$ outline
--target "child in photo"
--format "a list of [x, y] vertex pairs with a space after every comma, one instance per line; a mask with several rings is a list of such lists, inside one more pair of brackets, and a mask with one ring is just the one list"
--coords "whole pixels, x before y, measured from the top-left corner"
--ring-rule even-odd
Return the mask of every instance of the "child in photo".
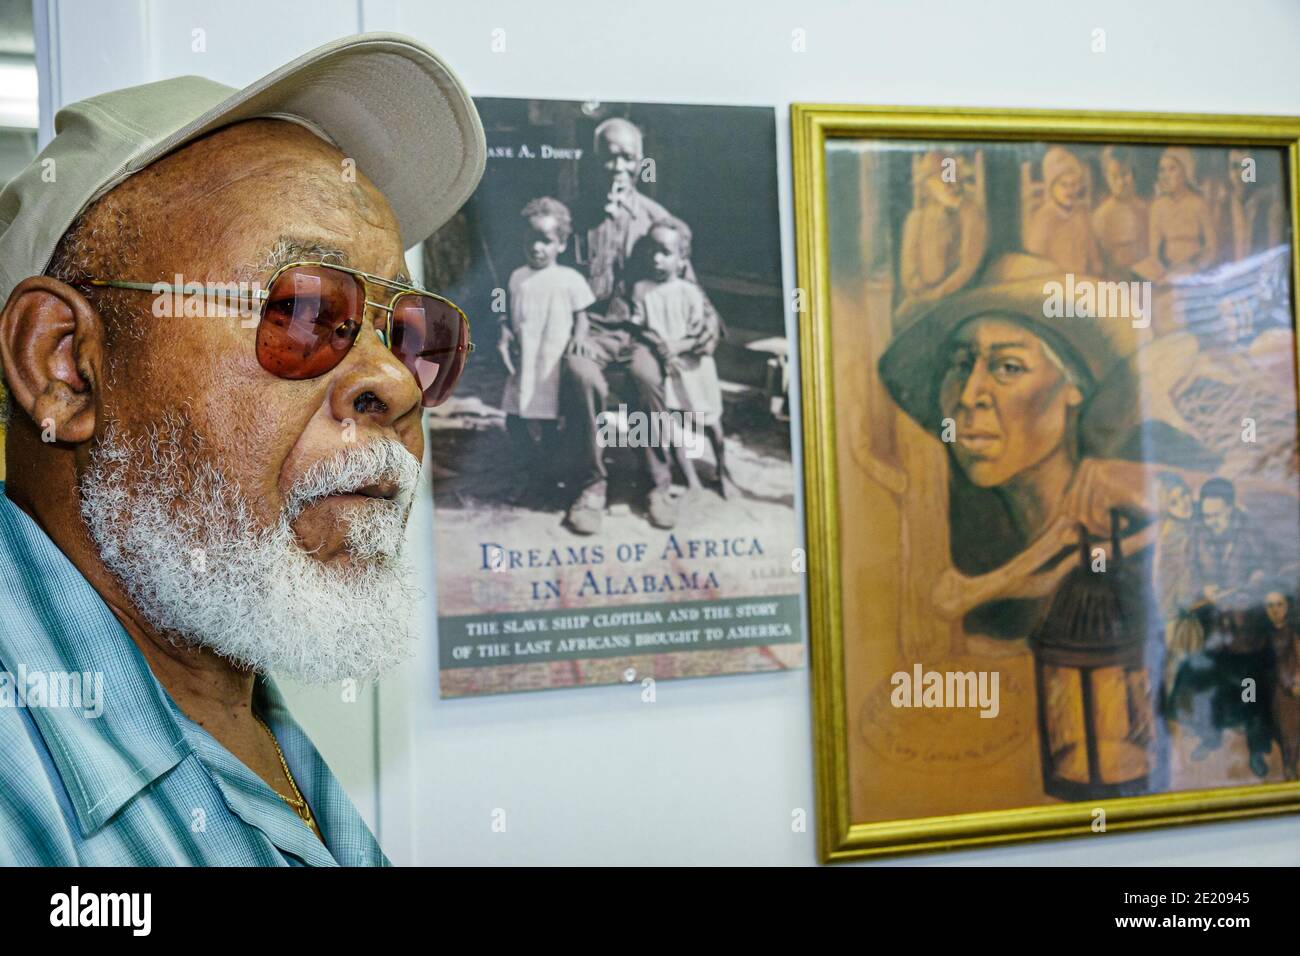
[[502, 321], [498, 349], [509, 375], [502, 398], [508, 432], [519, 464], [529, 477], [515, 500], [546, 504], [542, 499], [552, 495], [556, 488], [558, 443], [556, 439], [562, 357], [571, 344], [577, 349], [585, 348], [588, 325], [587, 309], [595, 299], [584, 277], [574, 269], [557, 264], [557, 257], [565, 250], [573, 228], [570, 210], [555, 198], [543, 197], [530, 201], [520, 213], [526, 225], [524, 248], [527, 263], [514, 270], [507, 281], [508, 313]]
[[691, 493], [701, 487], [686, 446], [695, 444], [702, 429], [714, 450], [721, 493], [726, 498], [730, 492], [724, 457], [724, 436], [721, 425], [722, 393], [714, 359], [701, 345], [707, 322], [705, 296], [697, 284], [685, 278], [691, 253], [691, 231], [686, 223], [673, 217], [656, 219], [647, 236], [649, 259], [653, 277], [636, 282], [632, 291], [632, 323], [641, 327], [643, 336], [655, 347], [664, 368], [666, 408], [673, 412], [691, 413], [692, 435], [684, 436], [678, 422], [673, 442], [676, 457]]

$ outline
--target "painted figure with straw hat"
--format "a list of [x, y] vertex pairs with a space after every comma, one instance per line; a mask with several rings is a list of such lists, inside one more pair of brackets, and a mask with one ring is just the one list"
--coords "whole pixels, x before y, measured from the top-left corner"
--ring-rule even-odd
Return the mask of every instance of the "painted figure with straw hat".
[[[1150, 569], [1158, 530], [1156, 472], [1148, 464], [1112, 456], [1127, 440], [1111, 422], [1092, 414], [1099, 391], [1141, 346], [1144, 332], [1124, 316], [1062, 315], [1046, 305], [1051, 289], [1068, 283], [1055, 262], [1016, 252], [991, 262], [980, 283], [899, 327], [879, 363], [883, 382], [900, 409], [948, 448], [951, 566], [937, 577], [931, 596], [935, 614], [985, 638], [1028, 639], [1037, 661], [1044, 780], [1048, 792], [1067, 798], [1145, 791], [1167, 767], [1167, 732], [1155, 718], [1151, 676], [1162, 674], [1162, 633], [1146, 612], [1155, 605]], [[1082, 680], [1094, 693], [1080, 702], [1060, 673], [1061, 661], [1094, 664]], [[1080, 706], [1097, 720], [1089, 725], [1089, 746], [1062, 737]], [[1072, 275], [1074, 286], [1098, 280]]]
[[[952, 568], [940, 577], [934, 592], [935, 611], [949, 620], [968, 615], [967, 629], [1002, 637], [1023, 637], [1073, 563], [1058, 560], [1066, 549], [1077, 548], [1080, 525], [1105, 548], [1111, 535], [1111, 512], [1117, 508], [1123, 519], [1122, 546], [1128, 556], [1141, 556], [1154, 540], [1155, 476], [1145, 464], [1111, 457], [1129, 436], [1117, 433], [1114, 423], [1090, 415], [1099, 388], [1141, 345], [1140, 331], [1124, 318], [1046, 317], [1046, 288], [1066, 279], [1054, 262], [1015, 252], [990, 263], [980, 284], [943, 301], [899, 328], [879, 363], [883, 381], [899, 408], [949, 449]], [[1075, 284], [1092, 280], [1076, 275]]]

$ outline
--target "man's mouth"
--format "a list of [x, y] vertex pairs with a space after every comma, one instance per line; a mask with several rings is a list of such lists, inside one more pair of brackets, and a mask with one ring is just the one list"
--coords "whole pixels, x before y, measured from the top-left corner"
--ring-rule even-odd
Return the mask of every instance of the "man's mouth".
[[396, 440], [384, 438], [370, 444], [347, 449], [315, 463], [296, 479], [286, 495], [282, 516], [292, 523], [309, 510], [313, 515], [302, 528], [339, 521], [390, 522], [405, 518], [415, 493], [419, 470], [418, 460]]
[[367, 506], [380, 502], [392, 502], [398, 499], [400, 491], [398, 484], [388, 481], [382, 481], [346, 489], [340, 489], [321, 496], [309, 503], [307, 507], [331, 503]]
[[958, 432], [957, 443], [962, 449], [975, 455], [979, 455], [988, 452], [1000, 439], [1000, 435], [994, 432], [984, 431], [971, 431], [967, 432]]
[[327, 497], [379, 499], [392, 501], [397, 498], [399, 490], [396, 483], [389, 481], [381, 481], [362, 486], [349, 490], [343, 490], [333, 493]]

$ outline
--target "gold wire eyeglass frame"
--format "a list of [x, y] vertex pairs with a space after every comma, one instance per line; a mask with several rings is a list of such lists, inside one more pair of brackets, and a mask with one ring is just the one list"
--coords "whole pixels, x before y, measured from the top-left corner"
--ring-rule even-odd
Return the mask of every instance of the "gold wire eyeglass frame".
[[[278, 267], [268, 280], [264, 288], [244, 292], [241, 283], [223, 283], [226, 289], [234, 288], [240, 290], [235, 294], [241, 299], [248, 294], [258, 305], [255, 317], [258, 323], [262, 318], [260, 305], [268, 299], [270, 290], [284, 273], [295, 268], [311, 267], [328, 269], [344, 273], [361, 279], [364, 290], [364, 305], [382, 310], [387, 316], [384, 328], [375, 327], [376, 333], [387, 348], [391, 349], [392, 333], [392, 316], [399, 300], [404, 297], [414, 295], [432, 298], [448, 305], [459, 315], [467, 330], [469, 326], [468, 317], [458, 305], [446, 297], [424, 290], [412, 285], [336, 264], [319, 261], [304, 260], [288, 262]], [[91, 278], [86, 280], [86, 285], [165, 294], [180, 295], [188, 294], [186, 287], [162, 282], [152, 283], [126, 280]], [[471, 340], [464, 346], [428, 350], [426, 354], [433, 355], [454, 351], [474, 352], [475, 346]], [[393, 292], [386, 302], [371, 299], [372, 284]], [[203, 295], [209, 294], [210, 286], [205, 283]], [[364, 315], [356, 317], [358, 323], [364, 319]]]

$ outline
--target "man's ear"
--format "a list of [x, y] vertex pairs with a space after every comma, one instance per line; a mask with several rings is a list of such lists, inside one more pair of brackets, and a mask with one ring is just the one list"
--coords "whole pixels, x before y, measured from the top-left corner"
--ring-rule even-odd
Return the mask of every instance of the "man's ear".
[[52, 428], [56, 441], [74, 443], [84, 442], [94, 435], [96, 420], [96, 388], [101, 379], [103, 347], [103, 326], [98, 312], [78, 290], [55, 278], [38, 276], [26, 278], [15, 287], [0, 314], [0, 359], [13, 404], [24, 411], [42, 430]]

